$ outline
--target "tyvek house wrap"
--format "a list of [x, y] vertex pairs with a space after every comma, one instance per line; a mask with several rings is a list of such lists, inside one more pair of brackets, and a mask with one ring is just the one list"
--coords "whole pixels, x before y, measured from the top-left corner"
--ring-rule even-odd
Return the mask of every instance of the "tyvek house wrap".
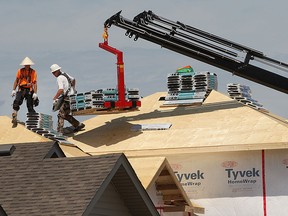
[[269, 150], [232, 152], [212, 153], [190, 154], [180, 156], [167, 156], [175, 173], [175, 174], [182, 185], [189, 198], [193, 200], [193, 202], [205, 207], [205, 215], [210, 216], [238, 216], [247, 215], [251, 216], [268, 215], [276, 216], [287, 215], [288, 209], [287, 205], [288, 199], [288, 188], [287, 184], [288, 172], [288, 150], [284, 149], [282, 150]]

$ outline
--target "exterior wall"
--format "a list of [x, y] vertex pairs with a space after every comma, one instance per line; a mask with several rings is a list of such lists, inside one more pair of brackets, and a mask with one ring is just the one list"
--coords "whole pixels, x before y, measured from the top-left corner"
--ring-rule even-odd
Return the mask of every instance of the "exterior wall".
[[109, 216], [120, 216], [118, 215], [125, 216], [132, 216], [129, 211], [129, 210], [125, 205], [119, 194], [117, 192], [112, 184], [110, 183], [101, 197], [99, 201], [98, 201], [90, 215], [91, 216], [104, 216], [102, 215]]
[[274, 150], [210, 153], [186, 154], [169, 156], [168, 154], [167, 158], [173, 169], [176, 176], [182, 185], [192, 202], [205, 208], [205, 216], [240, 216], [244, 215], [255, 216], [263, 215], [276, 216], [286, 215], [288, 211], [288, 206], [284, 203], [288, 203], [288, 188], [287, 184], [288, 172], [288, 149]]

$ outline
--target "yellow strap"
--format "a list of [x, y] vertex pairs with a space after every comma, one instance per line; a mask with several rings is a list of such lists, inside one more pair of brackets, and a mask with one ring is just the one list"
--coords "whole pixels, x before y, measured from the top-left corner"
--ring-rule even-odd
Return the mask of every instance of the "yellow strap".
[[104, 31], [102, 35], [103, 39], [106, 40], [108, 39], [108, 28], [106, 27], [104, 27]]

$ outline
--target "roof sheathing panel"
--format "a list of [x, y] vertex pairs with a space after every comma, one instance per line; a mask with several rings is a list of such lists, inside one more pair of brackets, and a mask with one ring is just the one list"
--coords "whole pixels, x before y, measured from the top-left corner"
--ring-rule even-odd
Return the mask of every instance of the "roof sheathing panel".
[[[164, 152], [168, 154], [177, 152], [181, 153], [192, 152], [223, 151], [254, 150], [258, 149], [281, 148], [286, 148], [288, 144], [288, 124], [280, 123], [274, 118], [266, 114], [244, 105], [218, 92], [212, 91], [202, 106], [171, 107], [167, 108], [159, 108], [163, 102], [158, 100], [161, 96], [165, 96], [165, 93], [156, 93], [142, 100], [142, 106], [140, 110], [136, 112], [114, 115], [108, 115], [98, 116], [85, 122], [87, 129], [69, 141], [71, 141], [84, 151], [93, 154], [98, 154], [116, 152], [123, 152], [128, 156], [137, 155], [158, 155]], [[131, 129], [134, 124], [159, 124], [161, 123], [172, 123], [171, 128], [167, 130], [133, 131]]]
[[159, 169], [163, 168], [162, 166], [165, 160], [165, 157], [150, 157], [146, 158], [128, 158], [129, 161], [136, 173], [144, 188], [147, 190], [151, 183], [155, 182], [157, 177], [157, 172], [159, 176]]
[[0, 128], [1, 133], [0, 140], [0, 145], [3, 144], [23, 143], [38, 142], [45, 142], [50, 141], [50, 140], [27, 129], [26, 129], [24, 125], [18, 124], [17, 128], [12, 128], [11, 118], [10, 118], [6, 116], [0, 116], [0, 123], [1, 121]]

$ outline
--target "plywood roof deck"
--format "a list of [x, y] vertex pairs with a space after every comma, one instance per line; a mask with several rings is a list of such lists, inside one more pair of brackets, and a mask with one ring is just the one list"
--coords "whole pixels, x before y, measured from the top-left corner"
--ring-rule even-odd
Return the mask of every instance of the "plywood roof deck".
[[[12, 128], [11, 118], [7, 116], [0, 116], [0, 145], [7, 144], [23, 144], [35, 142], [40, 143], [49, 142], [53, 143], [54, 141], [51, 140], [29, 130], [25, 128], [24, 124], [19, 123], [17, 127], [16, 128]], [[72, 144], [59, 143], [60, 147], [65, 153], [66, 157], [67, 157], [89, 156], [87, 154], [77, 147], [76, 145]]]
[[[216, 91], [212, 91], [204, 103], [200, 106], [171, 107], [162, 108], [163, 101], [159, 101], [159, 98], [165, 96], [165, 92], [156, 93], [152, 95], [142, 99], [142, 107], [136, 112], [121, 114], [95, 116], [97, 117], [85, 121], [86, 129], [68, 140], [75, 144], [84, 151], [91, 154], [101, 154], [117, 152], [123, 152], [128, 156], [149, 156], [153, 155], [185, 153], [249, 150], [287, 148], [288, 144], [288, 125], [286, 121], [276, 117], [269, 113], [264, 113], [242, 104]], [[135, 131], [131, 130], [132, 126], [138, 124], [160, 124], [167, 123], [172, 124], [171, 129], [165, 130]]]
[[23, 143], [38, 142], [45, 142], [50, 141], [49, 139], [39, 135], [27, 129], [26, 129], [24, 125], [20, 124], [15, 128], [12, 128], [11, 118], [7, 116], [0, 116], [0, 129], [1, 133], [0, 140], [0, 145], [3, 144]]

